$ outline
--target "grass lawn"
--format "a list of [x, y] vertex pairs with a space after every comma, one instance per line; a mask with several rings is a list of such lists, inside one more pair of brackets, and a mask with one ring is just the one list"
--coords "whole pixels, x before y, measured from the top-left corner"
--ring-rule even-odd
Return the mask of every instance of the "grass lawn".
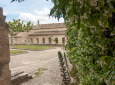
[[10, 54], [14, 54], [26, 52], [28, 51], [16, 50], [10, 50]]
[[32, 45], [15, 45], [14, 48], [16, 48], [26, 49], [35, 50], [40, 50], [53, 48], [55, 47], [44, 46]]

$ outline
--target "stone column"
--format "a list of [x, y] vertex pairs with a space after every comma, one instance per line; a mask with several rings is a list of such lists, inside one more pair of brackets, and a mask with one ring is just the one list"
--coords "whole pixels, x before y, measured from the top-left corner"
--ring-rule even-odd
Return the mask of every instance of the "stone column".
[[0, 6], [0, 85], [11, 85], [11, 73], [9, 69], [10, 55], [9, 40], [9, 34], [8, 36], [9, 32], [9, 28], [8, 24], [5, 23], [5, 20], [6, 16], [3, 16], [3, 10]]

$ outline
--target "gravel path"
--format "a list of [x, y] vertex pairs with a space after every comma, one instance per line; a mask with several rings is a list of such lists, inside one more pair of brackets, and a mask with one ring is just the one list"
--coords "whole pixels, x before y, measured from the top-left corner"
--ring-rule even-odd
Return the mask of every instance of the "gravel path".
[[58, 55], [58, 51], [62, 51], [63, 53], [62, 47], [56, 47], [56, 49], [53, 49], [41, 51], [27, 51], [30, 53], [23, 54], [12, 56], [9, 57], [11, 58], [10, 61], [11, 59], [10, 64], [11, 74], [15, 73], [16, 72], [23, 71], [27, 73], [32, 75], [36, 71], [41, 67], [41, 68], [45, 68], [48, 69], [42, 72], [44, 73], [39, 76], [34, 78], [26, 82], [21, 84], [22, 85], [59, 85], [61, 83], [62, 77], [60, 76], [61, 74], [59, 64]]

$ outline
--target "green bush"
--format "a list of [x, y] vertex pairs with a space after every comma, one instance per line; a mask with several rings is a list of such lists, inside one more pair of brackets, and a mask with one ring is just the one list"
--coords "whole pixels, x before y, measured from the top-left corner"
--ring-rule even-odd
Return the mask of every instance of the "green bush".
[[[70, 63], [75, 64], [76, 67], [78, 71], [78, 76], [80, 80], [80, 85], [112, 85], [114, 82], [115, 68], [114, 70], [115, 56], [115, 38], [113, 34], [115, 34], [115, 4], [115, 0], [65, 0], [53, 0], [54, 4], [54, 7], [51, 9], [50, 14], [58, 18], [63, 17], [65, 20], [65, 24], [68, 28], [66, 33], [67, 37], [67, 44], [65, 47], [66, 52], [69, 59]], [[108, 57], [103, 57], [105, 56], [110, 56]]]

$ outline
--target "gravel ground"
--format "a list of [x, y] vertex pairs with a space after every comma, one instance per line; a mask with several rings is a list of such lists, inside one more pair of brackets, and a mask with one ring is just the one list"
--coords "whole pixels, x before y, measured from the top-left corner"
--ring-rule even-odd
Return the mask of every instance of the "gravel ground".
[[63, 52], [62, 47], [56, 47], [56, 49], [53, 49], [41, 51], [27, 51], [30, 53], [23, 54], [12, 56], [9, 57], [11, 58], [10, 61], [11, 59], [10, 64], [11, 74], [16, 73], [14, 72], [24, 71], [24, 72], [29, 74], [32, 75], [41, 67], [41, 68], [45, 68], [48, 70], [43, 71], [43, 75], [42, 73], [41, 75], [34, 78], [35, 79], [30, 79], [30, 80], [26, 82], [21, 84], [22, 85], [59, 85], [61, 83], [62, 77], [60, 76], [61, 74], [59, 65], [58, 52], [59, 51]]

